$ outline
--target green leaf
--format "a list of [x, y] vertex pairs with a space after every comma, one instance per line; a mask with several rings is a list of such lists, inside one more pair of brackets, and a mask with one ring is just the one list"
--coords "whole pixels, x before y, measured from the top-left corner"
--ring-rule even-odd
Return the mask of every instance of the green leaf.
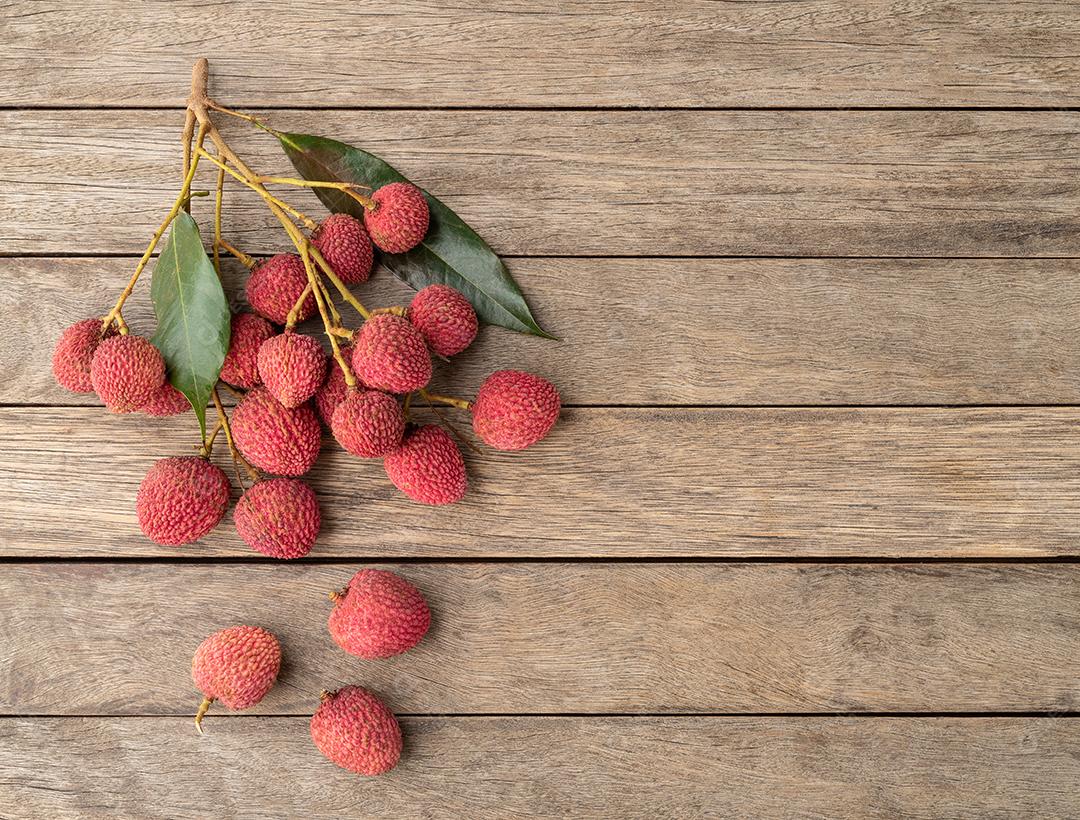
[[190, 215], [181, 211], [174, 220], [153, 273], [151, 295], [159, 326], [152, 340], [164, 356], [171, 384], [187, 397], [197, 415], [204, 439], [206, 434], [206, 408], [229, 346], [231, 315], [220, 280], [204, 249], [198, 227]]
[[[447, 206], [425, 190], [431, 216], [430, 230], [420, 245], [404, 254], [381, 254], [382, 261], [395, 275], [416, 289], [435, 283], [448, 285], [462, 292], [473, 305], [482, 321], [520, 332], [551, 338], [535, 321], [520, 289], [501, 260], [479, 236]], [[344, 143], [316, 136], [279, 132], [278, 137], [291, 162], [306, 180], [348, 182], [377, 188], [393, 182], [409, 181], [395, 169], [374, 155]], [[330, 211], [348, 213], [362, 219], [363, 207], [348, 195], [334, 189], [316, 188], [316, 193]]]

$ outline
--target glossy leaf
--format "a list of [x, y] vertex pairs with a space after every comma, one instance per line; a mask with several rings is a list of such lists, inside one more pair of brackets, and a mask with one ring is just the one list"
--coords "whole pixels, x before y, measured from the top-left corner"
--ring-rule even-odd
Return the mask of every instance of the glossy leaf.
[[[404, 254], [381, 254], [382, 262], [398, 277], [416, 289], [435, 283], [448, 285], [462, 292], [474, 306], [481, 321], [526, 333], [551, 338], [535, 321], [520, 289], [501, 260], [479, 236], [447, 206], [425, 190], [431, 216], [430, 229], [421, 244]], [[390, 165], [370, 153], [341, 142], [304, 134], [287, 133], [278, 135], [286, 154], [303, 177], [312, 180], [356, 183], [375, 189], [392, 182], [409, 181]], [[348, 213], [362, 220], [363, 206], [341, 191], [317, 187], [315, 191], [330, 211]]]
[[205, 411], [222, 366], [230, 341], [230, 312], [220, 280], [204, 248], [197, 225], [189, 214], [181, 211], [173, 222], [153, 273], [151, 295], [158, 322], [157, 330], [152, 340], [163, 354], [171, 383], [187, 398], [196, 412], [204, 438], [206, 433]]

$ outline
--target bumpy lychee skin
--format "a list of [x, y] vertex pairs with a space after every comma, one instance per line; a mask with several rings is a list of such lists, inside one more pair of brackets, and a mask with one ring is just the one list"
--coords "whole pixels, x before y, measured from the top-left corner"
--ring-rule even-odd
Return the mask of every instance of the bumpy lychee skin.
[[233, 411], [231, 426], [236, 445], [244, 457], [256, 467], [268, 473], [287, 476], [299, 476], [308, 472], [317, 460], [321, 443], [321, 429], [314, 411], [306, 404], [292, 409], [284, 407], [262, 386], [249, 391]]
[[329, 617], [328, 628], [335, 642], [348, 653], [367, 659], [387, 658], [404, 652], [419, 643], [429, 628], [431, 617], [427, 603], [418, 589], [406, 580], [390, 572], [379, 570], [361, 570], [355, 574], [345, 589], [333, 594], [334, 608]]
[[338, 277], [347, 285], [355, 285], [367, 281], [371, 273], [373, 262], [373, 250], [371, 240], [362, 222], [348, 214], [336, 213], [327, 217], [312, 234], [312, 242]]
[[257, 552], [279, 559], [293, 559], [305, 556], [309, 553], [317, 538], [321, 523], [318, 501], [313, 490], [303, 481], [290, 478], [272, 478], [255, 484], [245, 492], [237, 503], [234, 514], [236, 529], [243, 540]]
[[[247, 300], [253, 309], [265, 318], [278, 324], [285, 324], [289, 313], [307, 286], [308, 282], [305, 266], [300, 257], [294, 254], [279, 254], [257, 264], [250, 272], [246, 287]], [[310, 294], [303, 304], [297, 321], [303, 321], [311, 316], [316, 308], [314, 297]]]
[[523, 371], [506, 370], [493, 373], [483, 383], [472, 406], [473, 427], [478, 436], [488, 445], [501, 450], [518, 450], [523, 449], [543, 439], [557, 420], [561, 405], [559, 393], [551, 383], [540, 377]]
[[290, 408], [296, 407], [315, 395], [325, 378], [327, 361], [321, 346], [313, 337], [289, 331], [264, 341], [259, 349], [257, 361], [259, 375], [267, 390], [284, 406]]
[[134, 412], [152, 397], [165, 380], [165, 364], [161, 353], [148, 339], [133, 335], [121, 335], [102, 340], [94, 353], [91, 364], [91, 381], [94, 389], [111, 412], [120, 413]]
[[324, 692], [321, 703], [310, 721], [311, 736], [320, 752], [339, 767], [364, 776], [380, 775], [393, 769], [399, 761], [403, 745], [400, 725], [391, 711], [374, 694], [358, 686], [346, 686], [333, 693]]
[[102, 340], [116, 334], [115, 328], [111, 325], [103, 336], [101, 319], [87, 319], [76, 323], [64, 330], [55, 346], [52, 362], [53, 375], [60, 386], [72, 392], [87, 393], [94, 390], [91, 378], [91, 364], [94, 353]]
[[148, 415], [158, 417], [174, 416], [185, 412], [192, 408], [189, 400], [167, 380], [154, 393], [149, 400], [139, 407], [139, 411]]
[[379, 314], [367, 320], [353, 339], [352, 366], [358, 377], [369, 387], [393, 393], [407, 393], [424, 387], [430, 380], [432, 373], [432, 361], [422, 335], [406, 318], [390, 314]]
[[237, 388], [249, 389], [261, 384], [257, 363], [258, 351], [263, 342], [275, 335], [274, 327], [265, 319], [253, 313], [244, 312], [233, 315], [231, 322], [231, 333], [229, 349], [221, 368], [220, 379]]
[[426, 425], [406, 434], [402, 444], [384, 458], [384, 468], [391, 482], [411, 499], [428, 505], [442, 505], [456, 502], [464, 496], [467, 489], [467, 478], [464, 460], [455, 442], [442, 428], [431, 425]]
[[371, 198], [376, 204], [375, 208], [364, 212], [364, 222], [373, 243], [386, 253], [403, 253], [411, 249], [421, 242], [428, 230], [430, 217], [428, 205], [422, 191], [417, 187], [408, 183], [399, 182], [386, 185], [375, 191]]
[[194, 719], [197, 730], [202, 734], [201, 721], [212, 703], [217, 699], [231, 710], [243, 710], [256, 705], [271, 690], [280, 669], [281, 649], [278, 639], [270, 632], [259, 627], [242, 625], [227, 628], [209, 636], [197, 648], [192, 661], [192, 678], [197, 688], [205, 696]]
[[159, 545], [176, 546], [195, 542], [213, 530], [225, 513], [230, 498], [230, 485], [226, 474], [218, 467], [201, 456], [164, 458], [155, 463], [144, 477], [137, 494], [136, 505], [138, 520], [144, 534]]
[[[332, 422], [333, 413], [346, 395], [347, 389], [343, 371], [332, 356], [327, 362], [327, 373], [322, 386], [316, 393], [315, 402], [320, 418], [329, 427]], [[347, 363], [351, 361], [352, 350], [350, 345], [341, 346], [341, 353]], [[363, 385], [358, 384], [358, 390], [366, 389]]]
[[408, 319], [420, 331], [430, 348], [436, 353], [443, 356], [454, 356], [466, 349], [475, 338], [478, 330], [478, 320], [475, 310], [469, 301], [458, 291], [448, 286], [436, 284], [421, 289], [414, 297], [408, 308]]
[[405, 418], [401, 407], [396, 399], [385, 393], [377, 391], [348, 391], [347, 395], [338, 405], [333, 414], [331, 425], [332, 432], [342, 447], [352, 454], [366, 458], [383, 457], [400, 444], [405, 430]]

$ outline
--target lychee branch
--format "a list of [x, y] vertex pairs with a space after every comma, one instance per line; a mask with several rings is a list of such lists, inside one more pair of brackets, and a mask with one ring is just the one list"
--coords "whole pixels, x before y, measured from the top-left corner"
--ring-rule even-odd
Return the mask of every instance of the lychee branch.
[[251, 256], [241, 251], [222, 238], [218, 238], [217, 244], [231, 255], [237, 259], [249, 270], [255, 266], [256, 260]]
[[218, 167], [220, 171], [230, 174], [235, 179], [263, 196], [267, 201], [271, 201], [303, 224], [308, 230], [314, 230], [318, 224], [312, 219], [292, 206], [265, 190], [260, 191], [256, 184], [222, 162], [216, 157], [204, 150], [199, 153]]
[[451, 406], [463, 410], [470, 410], [473, 404], [467, 400], [453, 397], [430, 393], [424, 389], [418, 391], [423, 399], [430, 403], [436, 403]]
[[222, 211], [225, 173], [223, 169], [219, 169], [217, 174], [214, 220], [213, 263], [219, 278], [221, 277], [220, 254], [222, 231]]
[[376, 206], [375, 202], [371, 199], [358, 193], [355, 188], [371, 189], [367, 186], [363, 186], [353, 183], [348, 183], [324, 181], [311, 181], [285, 177], [265, 176], [260, 176], [255, 181], [266, 184], [280, 184], [311, 188], [322, 188], [338, 190], [351, 197], [368, 210], [373, 210]]
[[253, 482], [258, 482], [261, 477], [257, 470], [241, 455], [234, 441], [227, 414], [222, 404], [216, 385], [211, 394], [214, 405], [219, 417], [219, 423], [225, 436], [237, 474], [237, 478], [243, 488], [243, 483], [239, 475], [239, 468], [241, 464]]

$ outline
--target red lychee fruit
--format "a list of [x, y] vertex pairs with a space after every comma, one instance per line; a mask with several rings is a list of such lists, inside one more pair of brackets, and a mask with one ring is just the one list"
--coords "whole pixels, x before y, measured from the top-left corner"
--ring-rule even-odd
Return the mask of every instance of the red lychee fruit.
[[440, 356], [452, 356], [465, 350], [475, 338], [478, 330], [478, 319], [473, 306], [460, 292], [448, 286], [436, 284], [422, 288], [413, 298], [408, 309], [408, 320], [420, 331], [430, 348]]
[[267, 389], [285, 407], [293, 408], [313, 397], [322, 384], [326, 373], [326, 357], [319, 342], [313, 337], [289, 331], [264, 341], [259, 348], [257, 360], [259, 376]]
[[173, 416], [183, 413], [192, 408], [188, 398], [172, 385], [169, 381], [165, 381], [153, 394], [149, 400], [139, 407], [139, 412], [158, 417]]
[[335, 213], [327, 217], [311, 235], [312, 242], [337, 276], [347, 285], [355, 285], [366, 281], [370, 275], [373, 263], [373, 248], [368, 234], [362, 223], [350, 215], [343, 213]]
[[165, 363], [160, 351], [146, 338], [133, 335], [119, 335], [101, 341], [94, 353], [91, 364], [91, 381], [94, 389], [111, 412], [120, 413], [133, 412], [149, 400], [165, 380]]
[[204, 696], [195, 718], [195, 725], [200, 735], [202, 719], [212, 703], [217, 699], [231, 710], [243, 710], [256, 705], [271, 689], [279, 672], [281, 660], [281, 648], [278, 639], [270, 632], [259, 627], [241, 625], [224, 629], [207, 637], [197, 648], [192, 661], [192, 678], [197, 688]]
[[308, 472], [317, 460], [321, 443], [321, 429], [314, 411], [307, 405], [290, 408], [283, 407], [263, 386], [249, 391], [233, 411], [231, 425], [236, 445], [244, 457], [256, 467], [268, 473], [289, 476], [299, 476]]
[[[298, 255], [282, 253], [257, 263], [250, 273], [246, 287], [247, 300], [253, 309], [265, 318], [278, 324], [285, 324], [289, 313], [308, 285], [307, 273], [302, 259]], [[317, 307], [313, 296], [309, 294], [300, 311], [297, 320], [304, 321], [312, 315]]]
[[253, 313], [244, 312], [233, 315], [231, 322], [231, 333], [229, 349], [221, 368], [220, 379], [235, 387], [246, 389], [258, 386], [261, 382], [258, 372], [257, 361], [258, 351], [263, 342], [275, 335], [274, 327], [265, 319]]
[[338, 766], [358, 774], [369, 776], [382, 774], [394, 768], [398, 762], [402, 751], [402, 736], [400, 726], [394, 715], [374, 694], [358, 686], [346, 686], [335, 692], [323, 692], [321, 703], [311, 719], [310, 728], [313, 741], [322, 754]]
[[368, 458], [382, 457], [399, 445], [405, 430], [405, 418], [401, 407], [396, 399], [388, 394], [377, 391], [355, 391], [350, 391], [338, 405], [332, 417], [331, 429], [335, 437], [344, 449], [357, 456]]
[[369, 387], [393, 393], [407, 393], [423, 387], [429, 382], [432, 374], [432, 362], [422, 335], [407, 319], [391, 314], [379, 314], [367, 320], [353, 339], [352, 366], [358, 377]]
[[196, 456], [164, 458], [155, 463], [145, 476], [138, 491], [136, 503], [138, 520], [143, 533], [153, 541], [161, 545], [176, 546], [194, 542], [206, 535], [219, 523], [227, 508], [230, 495], [230, 485], [226, 473], [203, 457]]
[[523, 371], [506, 370], [493, 373], [483, 383], [472, 406], [473, 427], [478, 436], [488, 445], [501, 450], [518, 450], [528, 447], [544, 438], [557, 420], [561, 405], [559, 393], [551, 383], [540, 377]]
[[[326, 377], [315, 397], [315, 403], [320, 417], [327, 426], [331, 424], [334, 411], [338, 405], [345, 397], [347, 389], [343, 371], [334, 358], [330, 357], [327, 362], [327, 372]], [[351, 361], [352, 351], [349, 345], [341, 346], [341, 355], [347, 363]], [[358, 389], [363, 390], [363, 384], [358, 384]]]
[[399, 182], [386, 185], [375, 191], [371, 198], [375, 203], [375, 208], [364, 211], [364, 223], [374, 244], [386, 253], [403, 253], [411, 249], [421, 242], [428, 230], [430, 217], [428, 205], [423, 193], [419, 188], [409, 183]]
[[431, 618], [429, 609], [423, 596], [417, 588], [403, 578], [386, 571], [365, 569], [356, 573], [346, 588], [331, 595], [335, 606], [329, 617], [328, 627], [333, 638], [342, 649], [349, 653], [365, 659], [387, 658], [404, 652], [418, 644], [429, 628]]
[[440, 505], [456, 502], [464, 496], [467, 488], [467, 478], [464, 460], [455, 442], [442, 428], [431, 425], [426, 425], [407, 433], [401, 445], [384, 458], [384, 468], [391, 482], [411, 499], [425, 504]]
[[321, 523], [318, 501], [313, 490], [303, 481], [290, 478], [273, 478], [256, 483], [244, 493], [235, 507], [234, 516], [237, 531], [247, 544], [262, 554], [281, 559], [301, 558], [309, 553], [318, 535]]
[[116, 334], [115, 326], [110, 325], [103, 335], [101, 319], [93, 318], [77, 322], [63, 331], [55, 346], [52, 362], [52, 368], [55, 379], [60, 386], [72, 392], [87, 393], [94, 390], [91, 378], [91, 364], [94, 353], [102, 340]]

